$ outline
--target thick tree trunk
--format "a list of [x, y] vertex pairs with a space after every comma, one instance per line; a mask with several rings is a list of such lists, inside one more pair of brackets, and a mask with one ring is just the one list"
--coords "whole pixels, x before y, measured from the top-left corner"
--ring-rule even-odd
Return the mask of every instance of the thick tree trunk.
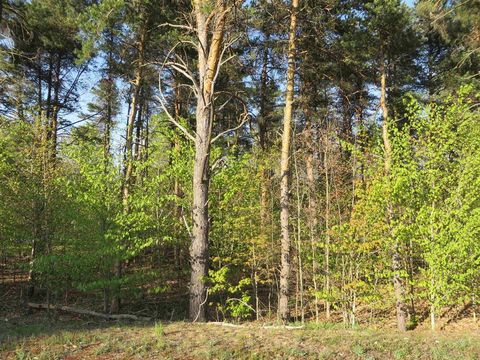
[[[405, 287], [404, 282], [400, 275], [402, 267], [402, 263], [399, 251], [399, 244], [395, 238], [392, 253], [392, 259], [393, 281], [396, 304], [397, 328], [401, 331], [406, 331], [407, 311], [405, 301]], [[389, 136], [388, 123], [388, 108], [386, 102], [386, 75], [385, 60], [382, 59], [380, 71], [381, 79], [381, 91], [380, 104], [383, 114], [382, 131], [382, 135], [384, 146], [384, 171], [386, 176], [389, 177], [391, 172], [392, 156], [392, 148]], [[387, 222], [390, 224], [393, 209], [389, 202], [387, 212]]]
[[[209, 2], [205, 0], [193, 0], [197, 28], [198, 44], [198, 83], [200, 87], [197, 97], [196, 122], [195, 154], [193, 174], [193, 215], [192, 242], [190, 250], [191, 274], [189, 317], [191, 321], [206, 321], [207, 290], [204, 278], [208, 272], [209, 221], [208, 210], [208, 196], [210, 176], [210, 167], [209, 162], [213, 120], [213, 98], [215, 81], [219, 66], [223, 44], [223, 38], [227, 8], [224, 0], [217, 0], [216, 5], [208, 15], [205, 10]], [[210, 22], [213, 28], [210, 42], [208, 26]]]
[[293, 113], [294, 89], [296, 45], [297, 11], [298, 13], [299, 0], [292, 0], [289, 36], [287, 78], [284, 117], [281, 157], [281, 180], [280, 199], [281, 213], [280, 217], [282, 238], [281, 245], [280, 291], [279, 298], [279, 305], [278, 309], [280, 318], [284, 322], [289, 322], [289, 309], [288, 305], [289, 297], [289, 289], [291, 265], [291, 244], [289, 228], [289, 194], [290, 190], [289, 185], [291, 132]]
[[209, 241], [208, 237], [209, 233], [208, 199], [209, 181], [210, 174], [209, 163], [210, 141], [208, 133], [208, 126], [209, 120], [205, 120], [210, 117], [209, 111], [201, 110], [197, 112], [197, 120], [202, 118], [207, 127], [197, 127], [197, 138], [195, 144], [195, 157], [193, 177], [193, 238], [190, 253], [191, 268], [190, 307], [190, 321], [206, 321], [205, 309], [206, 297], [206, 288], [204, 278], [207, 274], [208, 270], [208, 249]]

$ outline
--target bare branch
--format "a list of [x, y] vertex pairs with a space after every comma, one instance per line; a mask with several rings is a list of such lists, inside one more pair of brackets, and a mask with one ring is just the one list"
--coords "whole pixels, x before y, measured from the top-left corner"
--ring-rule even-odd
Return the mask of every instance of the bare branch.
[[159, 96], [156, 96], [162, 108], [170, 122], [172, 122], [176, 127], [182, 131], [187, 138], [193, 141], [195, 141], [195, 137], [184, 127], [179, 123], [178, 123], [168, 110], [166, 106], [166, 100], [164, 94], [163, 95], [161, 76], [162, 72], [160, 70], [159, 75], [159, 86], [158, 84], [159, 92]]
[[214, 88], [215, 84], [220, 72], [221, 67], [232, 58], [235, 56], [230, 56], [227, 60], [223, 61], [222, 60], [225, 53], [227, 49], [229, 49], [231, 45], [232, 45], [241, 37], [236, 37], [225, 45], [222, 50], [220, 54], [219, 60], [219, 64], [217, 67], [215, 75], [212, 82], [212, 93], [214, 93]]
[[243, 126], [248, 120], [251, 116], [251, 114], [250, 113], [246, 113], [243, 118], [241, 123], [237, 126], [233, 128], [226, 130], [222, 132], [212, 139], [211, 141], [212, 145], [213, 143], [224, 135], [230, 132], [237, 130]]
[[184, 25], [168, 23], [165, 23], [158, 25], [157, 28], [163, 27], [167, 27], [183, 29], [194, 32], [192, 31], [196, 30], [190, 25]]

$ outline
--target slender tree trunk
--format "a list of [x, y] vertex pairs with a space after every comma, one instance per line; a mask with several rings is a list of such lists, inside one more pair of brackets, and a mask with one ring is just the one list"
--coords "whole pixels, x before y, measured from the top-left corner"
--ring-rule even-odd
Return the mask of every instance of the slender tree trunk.
[[317, 274], [318, 270], [317, 251], [317, 229], [318, 225], [317, 212], [317, 195], [315, 189], [315, 165], [314, 144], [312, 131], [313, 129], [311, 123], [308, 133], [308, 137], [307, 142], [308, 152], [306, 160], [306, 167], [309, 195], [308, 212], [308, 216], [310, 235], [310, 243], [312, 254], [312, 279], [315, 296], [314, 299], [314, 303], [315, 319], [318, 324], [319, 320], [319, 310], [318, 293]]
[[[255, 302], [255, 309], [256, 321], [260, 320], [260, 309], [258, 293], [257, 272], [257, 266], [256, 251], [255, 242], [253, 242], [252, 247], [252, 281], [254, 294]], [[253, 239], [253, 235], [252, 233], [252, 237]]]
[[392, 148], [389, 136], [388, 123], [388, 108], [386, 102], [386, 68], [384, 62], [386, 61], [382, 59], [381, 68], [381, 91], [380, 104], [382, 111], [383, 116], [382, 123], [382, 136], [384, 147], [384, 166], [386, 175], [390, 175], [392, 158]]
[[137, 113], [137, 118], [135, 126], [135, 130], [134, 153], [134, 158], [136, 162], [140, 161], [142, 157], [141, 152], [142, 152], [143, 122], [143, 112], [145, 104], [144, 103], [143, 92], [141, 89], [139, 96], [140, 100]]
[[[402, 269], [402, 264], [398, 242], [395, 238], [392, 253], [392, 259], [393, 281], [396, 304], [397, 328], [401, 331], [406, 331], [406, 327], [407, 313], [405, 301], [405, 288], [403, 279], [401, 277], [400, 273]], [[383, 114], [382, 131], [382, 135], [384, 147], [384, 171], [386, 176], [390, 177], [391, 172], [392, 154], [392, 147], [389, 136], [388, 121], [388, 109], [386, 101], [386, 74], [385, 59], [382, 58], [380, 70], [381, 80], [381, 91], [380, 104]], [[391, 203], [388, 203], [387, 216], [387, 221], [389, 225], [393, 215], [393, 211]]]
[[[48, 71], [47, 76], [47, 89], [46, 108], [45, 110], [46, 114], [45, 119], [47, 122], [50, 118], [51, 112], [51, 103], [52, 85], [53, 75], [52, 77], [53, 71], [53, 56], [51, 52], [48, 53], [49, 59]], [[46, 126], [47, 134], [48, 132], [48, 126]]]
[[[147, 27], [146, 20], [144, 20], [138, 43], [139, 48], [138, 56], [138, 60], [136, 64], [133, 85], [133, 91], [131, 101], [130, 110], [127, 123], [124, 166], [124, 175], [122, 193], [123, 212], [127, 216], [130, 211], [129, 198], [131, 190], [134, 167], [133, 140], [133, 135], [140, 99], [140, 92], [143, 79], [143, 67], [145, 60], [145, 50], [147, 39]], [[112, 299], [110, 310], [111, 313], [119, 313], [121, 302], [119, 286], [116, 286], [116, 292]], [[118, 282], [122, 276], [123, 262], [118, 254], [114, 264], [114, 276]], [[122, 242], [121, 246], [125, 245]]]
[[[35, 145], [33, 155], [39, 166], [41, 168], [44, 134], [43, 123], [44, 125], [43, 112], [42, 77], [43, 77], [42, 70], [42, 54], [41, 49], [37, 49], [37, 99], [38, 117], [35, 121], [34, 125], [35, 135]], [[32, 241], [29, 274], [28, 278], [29, 282], [27, 291], [27, 295], [30, 299], [35, 294], [35, 279], [34, 264], [37, 254], [38, 243], [41, 237], [41, 217], [42, 215], [39, 210], [43, 201], [35, 199], [33, 205], [33, 237]]]
[[[267, 40], [263, 52], [263, 58], [260, 89], [260, 106], [258, 123], [259, 129], [259, 138], [260, 146], [264, 156], [268, 147], [267, 142], [267, 107], [266, 109], [267, 99], [268, 63], [268, 44]], [[262, 234], [266, 233], [266, 228], [268, 220], [269, 204], [268, 198], [269, 188], [269, 169], [266, 168], [266, 159], [264, 159], [264, 167], [261, 174], [260, 215], [260, 222]]]
[[[111, 131], [113, 119], [113, 106], [112, 102], [114, 97], [113, 90], [114, 92], [113, 80], [111, 76], [111, 51], [109, 54], [110, 60], [107, 64], [109, 68], [108, 69], [107, 78], [109, 87], [108, 88], [109, 92], [107, 100], [107, 106], [104, 121], [103, 148], [103, 173], [104, 177], [103, 192], [103, 202], [104, 206], [103, 210], [101, 226], [102, 234], [105, 241], [108, 228], [108, 211], [109, 209], [107, 199], [109, 189], [106, 181], [108, 174], [110, 161], [111, 139]], [[103, 311], [106, 313], [110, 311], [110, 290], [108, 287], [104, 287], [103, 292]]]
[[436, 328], [435, 308], [435, 307], [433, 303], [432, 303], [430, 307], [430, 317], [431, 329], [433, 332]]
[[57, 57], [55, 65], [54, 76], [55, 77], [53, 89], [54, 93], [51, 113], [50, 128], [49, 130], [51, 135], [50, 144], [50, 148], [51, 164], [54, 169], [56, 161], [57, 144], [58, 122], [58, 116], [60, 109], [59, 103], [61, 82], [60, 74], [61, 68], [61, 55], [57, 53]]
[[295, 149], [294, 152], [294, 157], [295, 179], [296, 190], [297, 214], [297, 240], [298, 274], [298, 285], [300, 305], [301, 318], [301, 322], [304, 323], [305, 319], [304, 296], [304, 286], [303, 263], [302, 255], [301, 220], [301, 207], [300, 182], [298, 170], [298, 164]]
[[259, 138], [260, 146], [262, 150], [266, 150], [267, 146], [267, 119], [268, 115], [267, 110], [267, 103], [268, 69], [269, 60], [268, 51], [268, 47], [269, 35], [267, 34], [263, 51], [262, 67], [260, 83], [260, 104], [258, 124], [259, 128]]
[[[182, 114], [181, 92], [180, 85], [178, 79], [174, 79], [174, 108], [174, 112], [175, 120], [180, 123]], [[178, 280], [180, 285], [181, 280], [182, 266], [182, 244], [175, 244], [174, 248], [175, 258], [175, 265], [178, 271]], [[183, 192], [181, 187], [180, 182], [177, 176], [175, 176], [174, 185], [174, 192], [177, 202], [183, 197]], [[180, 225], [182, 221], [182, 207], [176, 203], [174, 203], [174, 211], [175, 217]], [[178, 136], [175, 136], [173, 146], [178, 156], [180, 152], [181, 148], [180, 142]]]
[[289, 185], [291, 132], [293, 113], [294, 89], [296, 46], [297, 12], [298, 12], [299, 0], [292, 0], [290, 23], [288, 53], [288, 60], [287, 79], [285, 99], [284, 119], [282, 140], [281, 161], [281, 178], [280, 199], [281, 213], [280, 217], [282, 238], [281, 245], [280, 293], [279, 300], [279, 316], [284, 323], [289, 322], [289, 305], [288, 307], [291, 264], [291, 244], [289, 226], [289, 195], [290, 189]]
[[324, 267], [325, 277], [325, 292], [327, 296], [325, 303], [325, 310], [326, 318], [329, 319], [330, 317], [330, 302], [328, 298], [330, 293], [330, 227], [330, 182], [328, 158], [328, 153], [329, 149], [328, 142], [328, 132], [325, 139], [324, 160], [325, 189], [325, 263]]

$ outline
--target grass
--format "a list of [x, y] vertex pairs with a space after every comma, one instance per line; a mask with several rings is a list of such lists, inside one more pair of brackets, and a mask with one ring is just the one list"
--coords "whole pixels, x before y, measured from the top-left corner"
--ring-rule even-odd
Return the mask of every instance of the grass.
[[38, 313], [36, 316], [21, 317], [12, 321], [0, 323], [0, 359], [219, 359], [413, 359], [480, 359], [480, 335], [477, 331], [433, 332], [421, 330], [400, 334], [392, 330], [379, 330], [364, 328], [353, 330], [345, 330], [329, 324], [319, 325], [307, 324], [304, 329], [297, 330], [275, 329], [266, 329], [257, 324], [250, 324], [244, 327], [234, 328], [210, 324], [191, 324], [182, 322], [168, 323], [155, 322], [150, 324], [89, 321], [76, 318], [59, 317], [55, 320], [49, 320]]

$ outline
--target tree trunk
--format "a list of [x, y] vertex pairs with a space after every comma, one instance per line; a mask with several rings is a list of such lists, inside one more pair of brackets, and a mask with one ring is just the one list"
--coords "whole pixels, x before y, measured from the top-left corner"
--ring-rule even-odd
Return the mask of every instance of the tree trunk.
[[[175, 175], [174, 184], [174, 194], [176, 199], [173, 205], [174, 207], [174, 213], [175, 217], [179, 224], [181, 224], [183, 215], [182, 206], [177, 203], [183, 196], [183, 192], [180, 183], [179, 178]], [[179, 79], [175, 78], [173, 87], [174, 101], [173, 107], [175, 120], [180, 123], [182, 115], [181, 91]], [[174, 250], [175, 258], [174, 260], [175, 266], [178, 271], [178, 281], [180, 287], [182, 276], [182, 243], [178, 243], [174, 245]], [[181, 150], [181, 145], [178, 136], [174, 136], [173, 146], [178, 156]]]
[[[195, 154], [193, 174], [193, 215], [192, 241], [190, 251], [191, 272], [189, 317], [191, 321], [206, 321], [206, 315], [207, 290], [204, 278], [208, 275], [209, 220], [208, 209], [208, 196], [210, 176], [210, 167], [209, 162], [214, 111], [213, 96], [216, 77], [220, 63], [227, 7], [223, 0], [217, 0], [211, 14], [206, 14], [209, 2], [205, 0], [193, 0], [197, 28], [198, 44], [198, 74], [199, 94], [197, 95], [196, 122]], [[213, 28], [210, 42], [208, 28], [209, 22]]]
[[[394, 245], [392, 251], [392, 259], [393, 281], [396, 304], [397, 328], [401, 331], [406, 331], [406, 324], [407, 316], [406, 305], [404, 300], [405, 296], [405, 289], [404, 282], [400, 275], [402, 267], [401, 257], [399, 251], [399, 246], [398, 241], [394, 238]], [[384, 147], [384, 168], [385, 176], [389, 177], [391, 172], [392, 156], [392, 148], [389, 136], [388, 123], [388, 108], [386, 102], [386, 76], [385, 59], [382, 58], [380, 70], [381, 74], [381, 90], [380, 105], [383, 113], [382, 130], [382, 135]], [[393, 210], [390, 202], [387, 206], [387, 223], [390, 224]]]
[[[303, 267], [302, 250], [301, 227], [301, 207], [302, 205], [300, 191], [300, 182], [298, 170], [298, 163], [295, 151], [294, 152], [294, 157], [295, 179], [296, 190], [297, 210], [297, 250], [298, 272], [298, 284], [297, 284], [299, 292], [301, 319], [302, 324], [304, 323], [305, 319], [304, 294], [304, 282]], [[295, 142], [294, 147], [295, 149]]]
[[[133, 133], [137, 116], [138, 106], [140, 102], [140, 92], [143, 79], [143, 70], [145, 50], [147, 38], [147, 25], [145, 20], [143, 25], [138, 44], [139, 48], [138, 59], [135, 70], [133, 85], [133, 91], [130, 110], [128, 118], [126, 133], [124, 172], [122, 195], [123, 212], [126, 216], [130, 212], [129, 199], [131, 188], [134, 168], [133, 139]], [[112, 299], [110, 311], [116, 314], [120, 309], [120, 290], [117, 285], [116, 292]], [[123, 263], [121, 258], [118, 254], [114, 264], [114, 276], [117, 280], [121, 279]], [[125, 245], [122, 242], [121, 246]]]
[[[260, 93], [260, 105], [258, 122], [259, 130], [259, 143], [264, 156], [268, 147], [267, 142], [267, 107], [266, 109], [267, 99], [268, 63], [268, 45], [266, 44], [263, 51], [263, 60], [261, 76]], [[261, 233], [266, 235], [266, 227], [268, 222], [269, 200], [268, 202], [269, 178], [269, 170], [266, 166], [266, 159], [263, 159], [264, 163], [264, 167], [261, 174], [260, 219]], [[268, 34], [267, 39], [268, 41]]]
[[140, 100], [137, 113], [137, 118], [135, 126], [135, 130], [134, 153], [134, 158], [136, 162], [140, 161], [142, 157], [141, 152], [142, 154], [143, 126], [143, 112], [145, 104], [144, 103], [144, 91], [141, 90], [139, 94]]
[[282, 238], [281, 245], [280, 293], [279, 300], [279, 316], [284, 323], [289, 322], [289, 309], [288, 305], [289, 295], [289, 280], [291, 268], [291, 244], [289, 228], [289, 192], [290, 152], [291, 132], [293, 113], [294, 89], [296, 46], [297, 13], [298, 11], [299, 0], [292, 0], [290, 23], [288, 53], [288, 59], [287, 80], [285, 98], [284, 121], [283, 128], [281, 158], [281, 178], [280, 199], [281, 213], [280, 217]]
[[324, 267], [325, 275], [325, 292], [327, 296], [325, 303], [325, 308], [326, 318], [329, 319], [330, 317], [330, 302], [328, 298], [330, 293], [330, 227], [330, 181], [328, 159], [328, 152], [329, 148], [328, 143], [328, 132], [325, 138], [324, 161], [325, 188], [325, 263]]
[[[106, 236], [108, 228], [108, 207], [107, 198], [109, 189], [106, 180], [108, 175], [110, 159], [111, 139], [111, 130], [113, 119], [113, 108], [112, 104], [113, 94], [111, 93], [113, 90], [113, 80], [110, 75], [110, 62], [108, 62], [109, 70], [107, 74], [107, 78], [109, 82], [109, 91], [106, 112], [104, 122], [103, 147], [103, 173], [104, 177], [103, 192], [103, 201], [104, 207], [101, 222], [101, 229], [103, 237], [106, 241]], [[104, 287], [103, 292], [104, 297], [103, 302], [103, 309], [106, 314], [110, 309], [110, 290], [108, 287]]]
[[60, 75], [61, 67], [61, 55], [57, 53], [57, 57], [55, 67], [55, 77], [54, 92], [53, 107], [51, 115], [51, 123], [50, 127], [51, 137], [50, 149], [51, 163], [52, 167], [55, 168], [57, 147], [58, 120], [58, 116], [60, 109], [59, 99], [60, 95], [61, 81]]
[[200, 97], [197, 112], [197, 135], [195, 143], [195, 157], [193, 177], [193, 236], [190, 253], [192, 270], [191, 275], [190, 300], [190, 321], [205, 321], [206, 288], [204, 279], [207, 275], [208, 269], [208, 250], [209, 234], [208, 197], [210, 172], [209, 165], [210, 143], [209, 129], [210, 116], [209, 105], [203, 104], [203, 100]]
[[317, 195], [315, 189], [315, 151], [313, 131], [313, 127], [310, 120], [309, 123], [309, 127], [307, 137], [307, 142], [308, 152], [306, 160], [306, 169], [309, 195], [308, 210], [308, 221], [310, 233], [310, 243], [312, 254], [312, 279], [315, 296], [314, 303], [315, 319], [318, 324], [319, 321], [319, 309], [318, 294], [317, 273], [318, 269], [317, 254], [317, 226], [318, 228], [317, 210], [318, 206], [317, 201]]

